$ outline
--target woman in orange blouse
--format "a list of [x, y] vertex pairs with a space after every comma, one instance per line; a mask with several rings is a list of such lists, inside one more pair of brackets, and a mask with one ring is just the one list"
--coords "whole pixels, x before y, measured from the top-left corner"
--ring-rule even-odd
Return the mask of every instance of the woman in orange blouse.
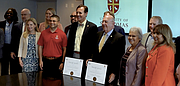
[[172, 40], [172, 34], [171, 30], [169, 26], [165, 24], [161, 24], [159, 25], [158, 25], [154, 28], [153, 35], [155, 45], [153, 49], [148, 53], [148, 57], [146, 63], [146, 69], [145, 82], [145, 86], [175, 86], [174, 71], [174, 61], [175, 45]]
[[[46, 10], [45, 17], [45, 22], [40, 23], [39, 28], [40, 33], [41, 32], [46, 29], [49, 28], [49, 22], [50, 18], [52, 15], [56, 15], [56, 12], [54, 8], [49, 8]], [[58, 28], [62, 30], [63, 32], [63, 28], [60, 22], [58, 24]]]

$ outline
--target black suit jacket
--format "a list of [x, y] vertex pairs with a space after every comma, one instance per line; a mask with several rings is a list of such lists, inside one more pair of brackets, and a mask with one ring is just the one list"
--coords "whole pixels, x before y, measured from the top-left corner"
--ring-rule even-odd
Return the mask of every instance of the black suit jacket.
[[13, 26], [11, 35], [12, 37], [11, 41], [11, 45], [12, 49], [11, 52], [13, 52], [17, 55], [15, 56], [18, 56], [18, 52], [19, 46], [20, 38], [22, 34], [22, 30], [23, 24], [22, 22], [18, 23], [17, 23]]
[[[11, 36], [12, 38], [11, 38], [11, 45], [10, 45], [12, 47], [11, 50], [13, 52], [14, 51], [15, 47], [19, 47], [19, 43], [16, 43], [15, 46], [14, 43], [12, 41], [14, 41], [12, 40], [13, 38], [16, 38], [17, 36], [19, 36], [19, 32], [18, 31], [16, 31], [16, 29], [14, 29], [14, 26], [19, 23], [18, 22], [13, 22], [13, 26], [12, 25]], [[6, 20], [5, 21], [0, 21], [0, 28], [2, 28], [4, 30], [4, 33], [5, 33], [5, 27], [6, 27]], [[16, 39], [14, 39], [15, 41], [20, 41], [18, 39], [16, 40]], [[13, 45], [12, 45], [13, 44]], [[17, 49], [16, 49], [17, 50]], [[16, 52], [17, 52], [17, 51]], [[17, 54], [16, 55], [17, 55]]]
[[[93, 54], [96, 47], [95, 46], [96, 42], [95, 38], [96, 40], [95, 36], [96, 38], [96, 34], [98, 30], [96, 25], [88, 21], [87, 20], [85, 27], [82, 37], [80, 47], [80, 58], [85, 60], [92, 57]], [[70, 30], [68, 38], [67, 48], [66, 52], [66, 56], [71, 57], [73, 57], [74, 49], [75, 40], [77, 27], [78, 27], [78, 22], [75, 22], [75, 24], [74, 22], [70, 28]]]
[[123, 35], [119, 33], [114, 30], [113, 31], [107, 40], [102, 48], [102, 49], [99, 53], [98, 47], [99, 41], [100, 43], [101, 38], [103, 35], [104, 31], [101, 31], [97, 33], [97, 39], [98, 37], [96, 45], [97, 49], [96, 47], [96, 53], [93, 58], [93, 61], [104, 64], [107, 64], [108, 66], [106, 78], [107, 80], [109, 79], [109, 75], [112, 73], [114, 73], [116, 75], [116, 79], [114, 80], [117, 80], [118, 76], [119, 72], [118, 74], [119, 70], [120, 60], [123, 55], [125, 51], [125, 37]]

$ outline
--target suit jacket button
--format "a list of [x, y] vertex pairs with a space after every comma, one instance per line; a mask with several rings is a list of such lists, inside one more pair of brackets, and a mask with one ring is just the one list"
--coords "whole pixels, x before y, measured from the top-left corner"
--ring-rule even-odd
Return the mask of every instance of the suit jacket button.
[[148, 77], [148, 75], [145, 76]]

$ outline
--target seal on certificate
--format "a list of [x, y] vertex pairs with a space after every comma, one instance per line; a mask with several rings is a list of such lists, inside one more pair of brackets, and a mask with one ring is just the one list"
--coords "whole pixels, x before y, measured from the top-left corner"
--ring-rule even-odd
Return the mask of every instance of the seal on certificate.
[[71, 70], [70, 75], [73, 75], [73, 71], [72, 72]]
[[96, 81], [97, 80], [96, 77], [93, 77], [93, 81]]

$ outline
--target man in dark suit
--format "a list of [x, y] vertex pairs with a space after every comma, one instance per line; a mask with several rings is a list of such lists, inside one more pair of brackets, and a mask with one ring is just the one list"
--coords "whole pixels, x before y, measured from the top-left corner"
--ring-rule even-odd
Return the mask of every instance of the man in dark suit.
[[13, 29], [12, 38], [12, 43], [11, 43], [13, 48], [12, 49], [11, 54], [11, 58], [13, 58], [17, 56], [17, 54], [19, 46], [19, 41], [22, 33], [25, 32], [26, 28], [25, 30], [25, 25], [26, 21], [30, 18], [31, 14], [30, 10], [25, 8], [23, 9], [22, 9], [21, 13], [21, 17], [23, 22], [20, 22], [14, 25]]
[[69, 30], [71, 27], [72, 23], [77, 22], [76, 15], [76, 11], [74, 11], [70, 16], [71, 20], [70, 18], [71, 22], [71, 24], [65, 27], [65, 31], [64, 31], [66, 34], [67, 36], [69, 32]]
[[[9, 62], [13, 61], [12, 60], [11, 56], [10, 58], [10, 53], [12, 48], [11, 47], [11, 42], [13, 30], [13, 27], [17, 22], [18, 24], [17, 20], [18, 22], [17, 11], [13, 8], [9, 8], [6, 12], [4, 16], [5, 20], [6, 21], [0, 21], [0, 28], [2, 28], [4, 32], [5, 37], [4, 40], [4, 45], [2, 49], [3, 51], [3, 58], [1, 60], [1, 75], [8, 75], [9, 71], [8, 73], [9, 67]], [[13, 71], [13, 69], [11, 69], [12, 67], [10, 66], [10, 71]]]
[[96, 52], [97, 52], [92, 59], [88, 59], [91, 61], [93, 61], [104, 64], [107, 64], [108, 66], [107, 70], [105, 83], [107, 84], [111, 83], [112, 84], [117, 85], [118, 73], [119, 70], [118, 70], [120, 62], [120, 60], [123, 55], [125, 51], [125, 37], [121, 34], [117, 32], [114, 30], [114, 26], [115, 22], [114, 23], [115, 16], [114, 18], [114, 13], [113, 13], [109, 11], [108, 10], [108, 14], [105, 15], [102, 22], [103, 31], [98, 32], [97, 35], [97, 42], [96, 47], [97, 45]]
[[18, 55], [19, 44], [21, 35], [26, 29], [25, 25], [26, 21], [30, 18], [31, 14], [30, 10], [25, 8], [23, 9], [22, 9], [21, 13], [21, 17], [23, 22], [20, 22], [14, 25], [13, 29], [12, 27], [12, 32], [11, 36], [12, 34], [11, 45], [11, 58], [13, 58], [11, 62], [11, 74], [16, 74], [22, 72], [22, 69], [20, 65], [19, 64], [19, 58], [17, 57]]
[[[87, 19], [86, 21], [86, 17], [88, 13], [88, 7], [83, 5], [79, 5], [76, 9], [76, 14], [77, 20], [78, 22], [73, 23], [70, 29], [68, 40], [66, 54], [66, 56], [71, 57], [79, 58], [84, 60], [85, 61], [93, 55], [93, 51], [95, 50], [95, 40], [96, 34], [98, 30], [96, 25], [91, 22], [90, 23]], [[84, 64], [82, 71], [82, 75], [84, 75], [81, 77], [85, 78], [85, 73], [86, 67]], [[84, 63], [85, 65], [85, 62]]]

